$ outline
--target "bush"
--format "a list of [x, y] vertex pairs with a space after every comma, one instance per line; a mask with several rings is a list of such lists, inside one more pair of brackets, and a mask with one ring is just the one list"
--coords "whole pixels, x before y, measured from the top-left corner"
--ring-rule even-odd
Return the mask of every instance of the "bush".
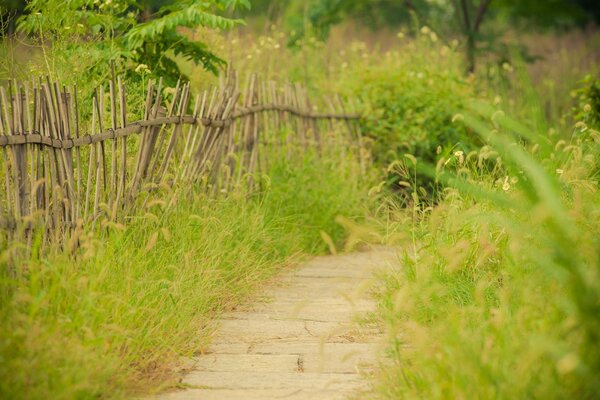
[[[375, 161], [384, 166], [399, 159], [406, 153], [413, 155], [421, 163], [434, 163], [439, 154], [448, 155], [457, 151], [468, 152], [480, 143], [460, 121], [452, 121], [456, 114], [474, 94], [471, 86], [462, 76], [462, 67], [458, 56], [454, 50], [437, 44], [437, 37], [423, 27], [421, 37], [411, 41], [403, 47], [403, 51], [387, 52], [383, 58], [372, 56], [351, 69], [346, 79], [352, 95], [360, 101], [363, 116], [362, 123], [362, 133], [373, 140], [373, 153]], [[428, 190], [432, 188], [432, 180], [420, 176], [418, 186], [424, 186]]]

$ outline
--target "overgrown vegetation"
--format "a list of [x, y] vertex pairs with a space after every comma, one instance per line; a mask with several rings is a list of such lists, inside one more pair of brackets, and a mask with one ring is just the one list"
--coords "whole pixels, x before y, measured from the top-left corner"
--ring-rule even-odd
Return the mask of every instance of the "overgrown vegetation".
[[[387, 326], [390, 340], [388, 365], [382, 369], [375, 397], [392, 399], [501, 398], [571, 398], [594, 399], [600, 392], [600, 372], [597, 340], [600, 304], [598, 237], [600, 201], [598, 186], [600, 135], [593, 121], [594, 110], [591, 104], [594, 82], [588, 79], [589, 87], [583, 91], [573, 120], [569, 126], [561, 126], [561, 121], [518, 121], [509, 117], [503, 106], [475, 102], [454, 117], [455, 123], [463, 123], [481, 138], [484, 146], [477, 150], [438, 156], [437, 162], [420, 169], [446, 188], [437, 192], [437, 204], [433, 209], [420, 206], [420, 194], [414, 183], [414, 163], [427, 162], [413, 157], [402, 158], [390, 172], [410, 185], [415, 200], [410, 209], [392, 213], [398, 224], [392, 228], [405, 234], [401, 242], [401, 268], [390, 272], [382, 278], [381, 315]], [[539, 115], [537, 96], [525, 102], [531, 116]], [[533, 127], [553, 127], [550, 131]]]
[[[57, 2], [45, 0], [32, 0], [27, 3], [26, 9], [27, 13], [19, 19], [18, 29], [36, 38], [43, 48], [48, 45], [53, 53], [52, 62], [67, 66], [76, 57], [85, 63], [80, 70], [85, 79], [95, 81], [96, 85], [106, 79], [109, 63], [116, 63], [119, 73], [135, 76], [142, 70], [157, 78], [164, 78], [169, 85], [174, 85], [181, 74], [173, 58], [179, 56], [215, 73], [227, 63], [201, 41], [191, 40], [180, 29], [203, 27], [220, 30], [230, 29], [244, 22], [238, 19], [232, 19], [217, 15], [217, 11], [231, 10], [240, 7], [250, 7], [249, 0], [177, 1], [166, 2], [156, 10], [148, 9], [149, 5], [129, 0], [114, 0], [101, 2], [93, 0]], [[56, 72], [56, 67], [47, 66], [47, 73]], [[86, 59], [81, 59], [82, 52], [87, 55]], [[50, 59], [45, 55], [47, 64]]]
[[[248, 296], [255, 287], [289, 263], [339, 245], [347, 234], [335, 219], [352, 228], [358, 220], [362, 237], [379, 239], [398, 249], [400, 265], [381, 276], [380, 319], [388, 334], [388, 350], [371, 396], [384, 399], [512, 398], [598, 398], [600, 391], [600, 320], [600, 196], [600, 91], [598, 81], [598, 34], [593, 26], [586, 31], [562, 31], [598, 19], [597, 8], [587, 2], [559, 2], [563, 9], [539, 1], [423, 2], [377, 2], [326, 1], [255, 2], [249, 28], [228, 33], [193, 27], [232, 28], [245, 2], [148, 2], [149, 16], [130, 2], [90, 2], [86, 12], [56, 10], [53, 35], [26, 62], [0, 63], [2, 75], [12, 77], [24, 72], [50, 72], [86, 87], [91, 94], [97, 82], [79, 73], [94, 64], [108, 74], [104, 61], [116, 59], [131, 80], [143, 84], [151, 75], [188, 76], [197, 90], [217, 81], [213, 74], [227, 59], [243, 74], [258, 72], [269, 78], [303, 82], [315, 96], [340, 91], [362, 112], [362, 131], [367, 143], [363, 160], [374, 159], [374, 169], [368, 169], [342, 147], [321, 158], [314, 155], [275, 158], [269, 152], [270, 168], [258, 180], [263, 191], [251, 194], [242, 189], [210, 199], [198, 194], [165, 211], [155, 205], [132, 218], [128, 225], [82, 235], [80, 250], [72, 257], [58, 248], [23, 261], [15, 276], [3, 265], [0, 288], [0, 396], [10, 398], [61, 398], [124, 397], [173, 384], [169, 376], [180, 357], [200, 350], [210, 338], [213, 317]], [[212, 13], [236, 5], [239, 13], [225, 18], [201, 17], [192, 10]], [[25, 17], [31, 33], [48, 12], [43, 1], [35, 1], [43, 15]], [[551, 34], [522, 29], [522, 20], [556, 28]], [[489, 8], [476, 32], [472, 13], [488, 2]], [[208, 46], [187, 51], [174, 36]], [[10, 61], [19, 58], [18, 44], [1, 49]], [[98, 23], [74, 29], [78, 20], [89, 17]], [[461, 4], [466, 2], [471, 20], [467, 26]], [[20, 246], [3, 250], [2, 263]], [[375, 227], [370, 230], [361, 225], [365, 214]], [[360, 29], [366, 24], [382, 30], [376, 33]], [[358, 25], [355, 18], [358, 12], [369, 12]], [[187, 29], [174, 28], [181, 16]], [[81, 60], [73, 67], [73, 53]], [[143, 91], [129, 95], [143, 99]], [[67, 26], [63, 15], [74, 18]]]
[[152, 202], [126, 226], [109, 224], [111, 230], [85, 233], [79, 239], [81, 248], [74, 256], [58, 247], [49, 253], [35, 253], [15, 270], [6, 263], [19, 246], [2, 251], [0, 305], [0, 394], [1, 398], [61, 399], [109, 397], [125, 398], [137, 391], [145, 392], [177, 383], [170, 379], [184, 356], [190, 356], [202, 350], [210, 340], [215, 316], [251, 295], [255, 287], [286, 265], [327, 249], [320, 232], [338, 243], [345, 233], [333, 221], [338, 214], [359, 219], [365, 212], [363, 182], [353, 172], [352, 160], [331, 159], [327, 161], [309, 156], [296, 162], [282, 159], [275, 163], [262, 192], [250, 200], [242, 188], [228, 196], [215, 199], [199, 194], [191, 198], [180, 198], [174, 208], [162, 209], [164, 202]]

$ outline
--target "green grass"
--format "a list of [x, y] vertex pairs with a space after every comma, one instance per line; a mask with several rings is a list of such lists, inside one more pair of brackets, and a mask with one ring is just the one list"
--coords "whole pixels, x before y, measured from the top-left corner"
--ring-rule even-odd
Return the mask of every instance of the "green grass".
[[14, 273], [5, 263], [11, 249], [4, 250], [0, 293], [0, 397], [33, 399], [124, 398], [136, 392], [152, 391], [173, 383], [171, 374], [183, 357], [199, 351], [209, 342], [215, 316], [224, 310], [246, 300], [260, 284], [287, 265], [328, 248], [319, 234], [322, 230], [338, 242], [344, 234], [334, 221], [336, 216], [358, 217], [365, 212], [364, 197], [359, 187], [339, 163], [308, 156], [292, 162], [281, 160], [274, 163], [269, 185], [261, 195], [248, 196], [240, 191], [223, 198], [213, 199], [200, 195], [180, 199], [174, 208], [162, 211], [155, 206], [140, 213], [123, 229], [80, 236], [81, 248], [73, 258], [56, 247], [50, 254], [36, 255], [20, 262]]
[[490, 151], [485, 149], [462, 162], [446, 163], [437, 176], [451, 186], [440, 195], [439, 203], [434, 209], [399, 212], [396, 217], [407, 237], [401, 248], [401, 267], [382, 276], [381, 318], [389, 333], [388, 365], [381, 370], [374, 397], [386, 399], [531, 399], [598, 398], [600, 391], [600, 349], [598, 338], [600, 323], [600, 252], [600, 194], [597, 175], [600, 151], [598, 131], [579, 127], [553, 138], [524, 126], [492, 110], [477, 106], [466, 115], [467, 124], [480, 134], [502, 160], [503, 179], [480, 169], [479, 156]]

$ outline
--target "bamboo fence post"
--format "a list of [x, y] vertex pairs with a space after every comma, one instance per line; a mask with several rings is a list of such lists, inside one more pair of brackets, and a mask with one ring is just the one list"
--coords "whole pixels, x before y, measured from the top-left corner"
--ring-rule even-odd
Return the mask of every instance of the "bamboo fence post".
[[[29, 86], [13, 80], [0, 88], [0, 146], [4, 147], [1, 174], [5, 190], [0, 195], [0, 223], [6, 227], [5, 237], [10, 238], [15, 230], [23, 228], [26, 235], [33, 220], [41, 213], [46, 233], [58, 240], [71, 234], [70, 249], [76, 241], [84, 223], [91, 223], [92, 230], [103, 214], [112, 222], [135, 211], [136, 204], [145, 205], [151, 195], [146, 196], [143, 203], [136, 202], [140, 191], [157, 184], [172, 188], [181, 180], [193, 183], [199, 182], [211, 195], [219, 195], [220, 190], [228, 191], [231, 185], [239, 185], [246, 175], [250, 191], [256, 187], [255, 178], [270, 167], [269, 155], [284, 156], [287, 146], [288, 158], [315, 145], [321, 157], [324, 148], [339, 147], [331, 142], [332, 132], [323, 138], [321, 130], [326, 123], [331, 131], [338, 122], [346, 124], [346, 138], [340, 138], [343, 153], [347, 144], [357, 143], [361, 163], [365, 160], [360, 131], [353, 121], [358, 117], [346, 113], [344, 104], [339, 97], [322, 99], [330, 113], [319, 113], [302, 85], [288, 83], [280, 87], [273, 81], [263, 80], [253, 73], [249, 74], [241, 91], [237, 72], [230, 66], [220, 85], [193, 98], [193, 114], [187, 115], [192, 96], [190, 83], [178, 82], [167, 110], [162, 104], [162, 81], [148, 83], [143, 120], [131, 123], [127, 121], [126, 87], [112, 65], [106, 100], [110, 105], [105, 107], [104, 85], [95, 90], [92, 99], [91, 134], [81, 134], [77, 86], [67, 87], [50, 81], [49, 77]], [[133, 134], [139, 137], [136, 155], [130, 161], [126, 139]]]

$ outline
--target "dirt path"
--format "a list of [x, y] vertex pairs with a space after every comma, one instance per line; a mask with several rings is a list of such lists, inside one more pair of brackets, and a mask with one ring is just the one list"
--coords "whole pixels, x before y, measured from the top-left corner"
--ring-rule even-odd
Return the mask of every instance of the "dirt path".
[[269, 290], [269, 297], [263, 302], [250, 305], [225, 315], [211, 347], [206, 354], [196, 358], [193, 370], [183, 377], [182, 382], [189, 389], [157, 396], [159, 400], [257, 400], [284, 399], [337, 400], [355, 396], [369, 387], [363, 375], [375, 367], [381, 334], [376, 327], [356, 323], [356, 316], [375, 309], [375, 304], [368, 294], [373, 271], [392, 261], [392, 254], [384, 249], [361, 253], [318, 257], [283, 275], [276, 286]]

